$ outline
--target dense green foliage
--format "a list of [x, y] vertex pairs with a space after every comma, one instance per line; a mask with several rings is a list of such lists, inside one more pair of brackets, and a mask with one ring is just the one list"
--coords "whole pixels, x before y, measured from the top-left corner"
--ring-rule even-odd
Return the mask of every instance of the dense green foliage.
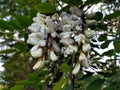
[[[5, 70], [0, 74], [2, 74], [0, 79], [2, 79], [0, 83], [6, 85], [7, 89], [8, 90], [11, 88], [11, 90], [23, 90], [23, 88], [26, 90], [47, 90], [52, 88], [54, 90], [61, 90], [62, 85], [63, 86], [63, 90], [73, 90], [73, 88], [76, 90], [120, 90], [120, 69], [119, 65], [120, 55], [120, 14], [119, 6], [120, 2], [119, 0], [86, 0], [86, 3], [81, 0], [1, 0], [0, 3], [0, 38], [4, 40], [0, 42], [1, 51], [0, 49], [0, 52], [1, 62], [4, 62], [4, 66]], [[59, 62], [58, 64], [51, 62], [50, 64], [54, 66], [52, 67], [44, 67], [44, 69], [35, 71], [34, 72], [32, 68], [36, 61], [36, 59], [32, 58], [30, 53], [29, 51], [31, 47], [31, 46], [26, 43], [28, 36], [29, 32], [27, 28], [31, 25], [32, 21], [33, 23], [32, 18], [36, 16], [37, 12], [40, 12], [47, 15], [52, 15], [55, 13], [59, 13], [63, 11], [65, 11], [69, 13], [69, 7], [73, 5], [79, 7], [80, 9], [84, 11], [82, 16], [85, 21], [88, 20], [94, 20], [93, 24], [86, 23], [86, 27], [89, 29], [97, 31], [96, 32], [96, 34], [95, 38], [93, 38], [91, 43], [92, 49], [90, 53], [90, 62], [89, 60], [91, 70], [82, 70], [75, 76], [74, 81], [71, 85], [68, 85], [69, 79], [69, 77], [65, 78], [61, 77], [70, 70], [70, 63], [71, 58], [74, 59], [74, 55], [69, 58], [64, 58], [64, 63], [63, 62]], [[49, 76], [50, 73], [54, 74], [53, 75], [53, 82], [55, 82], [51, 85], [48, 84], [50, 80], [51, 76]], [[99, 5], [97, 4], [101, 5], [98, 11], [94, 10], [95, 5]], [[104, 49], [103, 53], [100, 52], [99, 49]], [[109, 44], [113, 44], [113, 48], [109, 47], [111, 45]], [[63, 59], [61, 55], [59, 59]], [[46, 82], [42, 82], [42, 80], [46, 80]], [[54, 73], [52, 73], [52, 71], [57, 71]], [[48, 75], [47, 77], [44, 76]]]

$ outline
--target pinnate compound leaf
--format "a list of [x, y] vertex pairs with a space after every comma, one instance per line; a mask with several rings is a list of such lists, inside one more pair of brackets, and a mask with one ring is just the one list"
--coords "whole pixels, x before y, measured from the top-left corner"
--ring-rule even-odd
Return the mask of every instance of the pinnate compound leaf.
[[51, 3], [41, 3], [36, 5], [35, 5], [34, 9], [39, 12], [42, 13], [55, 13], [56, 11], [56, 7], [55, 6], [50, 4]]
[[88, 86], [86, 90], [101, 90], [102, 84], [103, 84], [105, 80], [103, 79], [97, 79], [93, 81], [88, 85]]

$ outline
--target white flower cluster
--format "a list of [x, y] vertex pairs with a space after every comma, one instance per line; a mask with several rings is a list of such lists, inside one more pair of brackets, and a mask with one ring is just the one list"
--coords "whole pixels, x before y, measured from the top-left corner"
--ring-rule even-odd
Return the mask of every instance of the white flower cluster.
[[75, 65], [72, 73], [74, 74], [78, 73], [79, 70], [81, 65], [86, 68], [88, 68], [89, 67], [88, 62], [88, 56], [89, 56], [88, 52], [89, 52], [91, 48], [90, 43], [89, 43], [91, 38], [94, 36], [95, 32], [96, 31], [90, 30], [84, 30], [83, 26], [83, 22], [81, 18], [82, 14], [82, 12], [76, 7], [71, 7], [70, 10], [71, 14], [65, 13], [67, 12], [62, 12], [60, 15], [58, 14], [57, 13], [50, 17], [51, 16], [48, 16], [38, 13], [36, 17], [33, 18], [34, 23], [30, 24], [32, 25], [27, 28], [33, 33], [30, 34], [28, 38], [27, 43], [33, 45], [33, 48], [30, 50], [31, 54], [34, 58], [38, 58], [38, 62], [34, 65], [33, 69], [39, 69], [44, 66], [45, 62], [45, 60], [49, 60], [54, 61], [59, 60], [59, 55], [62, 54], [65, 56], [63, 57], [67, 57], [73, 54], [74, 53], [76, 53], [76, 63]]

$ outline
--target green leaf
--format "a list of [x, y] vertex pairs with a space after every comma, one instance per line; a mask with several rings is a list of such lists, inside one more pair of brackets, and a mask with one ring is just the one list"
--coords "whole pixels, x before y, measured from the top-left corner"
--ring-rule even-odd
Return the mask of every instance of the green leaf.
[[27, 44], [24, 42], [16, 42], [14, 45], [15, 48], [21, 51], [23, 51], [24, 49], [24, 52], [27, 48], [28, 50]]
[[100, 2], [102, 0], [87, 0], [85, 3], [85, 5], [96, 4]]
[[101, 90], [102, 84], [103, 84], [105, 80], [103, 79], [97, 79], [93, 81], [88, 85], [88, 86], [86, 90]]
[[67, 63], [63, 63], [61, 66], [62, 71], [65, 73], [71, 72], [70, 71], [70, 67]]
[[105, 77], [109, 77], [114, 76], [116, 72], [96, 72], [99, 74], [103, 75]]
[[111, 85], [109, 86], [108, 86], [102, 90], [115, 90], [115, 88]]
[[23, 25], [22, 27], [19, 22], [16, 20], [10, 20], [9, 22], [14, 28], [19, 29], [23, 29]]
[[95, 73], [91, 72], [85, 71], [88, 73], [84, 75], [78, 80], [83, 80], [87, 78], [88, 78], [94, 74]]
[[55, 6], [50, 4], [51, 3], [42, 3], [35, 5], [34, 9], [41, 13], [55, 13], [56, 11], [56, 7]]
[[103, 53], [102, 56], [112, 56], [114, 52], [113, 48], [112, 50], [109, 50]]
[[101, 46], [102, 50], [103, 49], [107, 48], [111, 41], [109, 40], [108, 40], [104, 42]]
[[115, 53], [116, 52], [118, 52], [119, 54], [120, 50], [120, 39], [116, 39], [114, 42]]
[[81, 5], [83, 3], [82, 0], [60, 0], [63, 2], [68, 4], [77, 5]]
[[3, 30], [7, 30], [14, 31], [14, 27], [7, 22], [8, 21], [0, 20], [0, 29]]
[[107, 34], [105, 33], [106, 34], [101, 34], [99, 38], [98, 39], [99, 41], [103, 41], [107, 40]]
[[113, 11], [115, 12], [104, 17], [104, 20], [109, 20], [114, 19], [120, 16], [120, 10], [115, 10], [117, 11]]
[[29, 24], [30, 26], [32, 22], [31, 19], [26, 16], [21, 15], [17, 15], [16, 18], [19, 23], [25, 28], [29, 26]]
[[97, 21], [102, 19], [103, 18], [103, 14], [100, 12], [96, 12], [94, 17], [92, 19], [98, 20]]
[[11, 53], [16, 52], [16, 49], [5, 49], [7, 50], [2, 50], [1, 49], [0, 54], [5, 54], [3, 53], [7, 54]]
[[32, 83], [32, 82], [26, 79], [27, 80], [22, 80], [17, 82], [17, 85], [31, 85]]
[[27, 77], [29, 80], [37, 80], [37, 79], [39, 75], [38, 73], [30, 73], [32, 74], [28, 74]]
[[31, 9], [29, 13], [30, 13], [30, 15], [31, 19], [36, 16], [37, 12], [36, 10], [32, 9]]
[[68, 81], [68, 78], [61, 78], [55, 85], [53, 88], [53, 90], [64, 90], [64, 88]]
[[25, 86], [21, 85], [17, 85], [13, 87], [9, 90], [23, 90], [23, 87]]

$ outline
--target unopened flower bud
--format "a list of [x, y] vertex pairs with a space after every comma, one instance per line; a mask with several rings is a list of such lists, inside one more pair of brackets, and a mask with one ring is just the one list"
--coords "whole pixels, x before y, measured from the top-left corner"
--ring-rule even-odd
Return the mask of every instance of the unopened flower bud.
[[82, 66], [86, 68], [87, 70], [89, 67], [89, 65], [87, 60], [83, 60], [85, 61], [82, 61]]
[[86, 20], [86, 23], [89, 25], [94, 25], [96, 22], [96, 20]]
[[44, 58], [43, 57], [39, 57], [41, 58], [38, 58], [38, 60], [34, 66], [33, 67], [34, 70], [39, 69], [40, 69], [44, 66], [45, 62]]
[[91, 50], [91, 47], [89, 43], [84, 43], [82, 49], [84, 52], [89, 52], [87, 51]]
[[80, 50], [79, 60], [80, 62], [86, 60], [87, 58], [85, 54], [81, 51]]
[[50, 58], [52, 61], [56, 61], [58, 58], [55, 53], [52, 47], [50, 50]]
[[72, 72], [72, 74], [76, 75], [79, 71], [80, 69], [80, 64], [81, 63], [77, 62]]

